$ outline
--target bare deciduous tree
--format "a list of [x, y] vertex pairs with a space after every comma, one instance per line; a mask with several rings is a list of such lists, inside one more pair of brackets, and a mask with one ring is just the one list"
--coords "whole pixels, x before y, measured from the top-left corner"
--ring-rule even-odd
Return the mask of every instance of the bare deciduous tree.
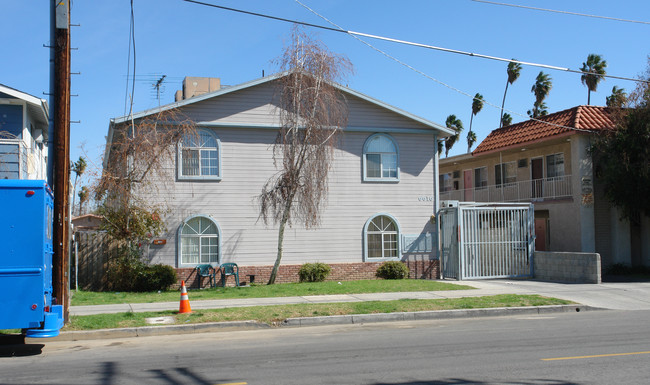
[[268, 180], [259, 196], [260, 214], [266, 224], [270, 220], [279, 225], [278, 233], [277, 256], [268, 284], [274, 284], [282, 258], [284, 234], [287, 225], [291, 226], [293, 221], [299, 221], [306, 229], [319, 225], [321, 204], [325, 202], [328, 189], [328, 173], [332, 164], [341, 129], [347, 125], [347, 105], [342, 95], [332, 83], [352, 71], [351, 63], [345, 58], [330, 52], [318, 41], [313, 40], [296, 27], [292, 35], [292, 41], [278, 61], [284, 74], [279, 80], [279, 116], [281, 124], [273, 150], [274, 164], [281, 170]]
[[101, 203], [99, 209], [105, 220], [105, 229], [114, 239], [130, 242], [139, 241], [163, 231], [162, 214], [167, 208], [151, 196], [173, 181], [173, 167], [177, 146], [185, 137], [197, 135], [195, 125], [192, 121], [183, 118], [179, 111], [172, 109], [143, 118], [137, 122], [132, 122], [115, 127], [110, 149], [110, 157], [94, 190], [96, 200]]

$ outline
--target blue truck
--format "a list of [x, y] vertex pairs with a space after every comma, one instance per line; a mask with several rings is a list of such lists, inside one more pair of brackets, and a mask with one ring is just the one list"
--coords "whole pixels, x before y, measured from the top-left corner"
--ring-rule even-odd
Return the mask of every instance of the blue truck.
[[0, 300], [0, 329], [21, 329], [26, 336], [39, 338], [57, 336], [64, 320], [62, 306], [54, 304], [52, 299], [53, 215], [54, 209], [52, 192], [44, 180], [0, 180], [0, 292], [2, 296]]

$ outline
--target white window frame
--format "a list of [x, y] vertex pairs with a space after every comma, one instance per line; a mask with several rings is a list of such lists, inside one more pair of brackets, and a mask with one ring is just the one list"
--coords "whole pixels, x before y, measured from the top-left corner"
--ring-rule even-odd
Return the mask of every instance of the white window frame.
[[[487, 166], [484, 166], [480, 167], [474, 168], [474, 189], [479, 190], [487, 188], [488, 184], [488, 170]], [[477, 176], [480, 177], [477, 180]], [[477, 174], [477, 170], [478, 172], [478, 176]]]
[[[399, 168], [400, 161], [398, 144], [394, 138], [387, 134], [381, 133], [376, 133], [367, 138], [364, 144], [362, 161], [363, 173], [363, 182], [399, 182], [400, 174], [400, 166]], [[379, 152], [369, 151], [369, 147], [373, 140], [378, 137], [382, 137], [388, 139], [392, 144], [394, 148], [395, 152]], [[380, 177], [372, 177], [368, 176], [368, 155], [379, 155], [380, 159], [379, 161], [380, 173]], [[395, 155], [395, 176], [382, 176], [386, 170], [384, 170], [384, 157]]]
[[[194, 215], [185, 219], [180, 225], [178, 230], [177, 249], [177, 259], [178, 267], [194, 267], [201, 264], [210, 264], [214, 266], [220, 265], [222, 258], [221, 252], [222, 248], [221, 241], [222, 237], [221, 234], [221, 230], [217, 222], [209, 215]], [[207, 235], [203, 234], [183, 234], [183, 231], [189, 222], [197, 218], [209, 221], [216, 227], [216, 235], [211, 234]], [[183, 241], [188, 238], [199, 238], [199, 252], [196, 262], [183, 262]], [[202, 243], [202, 240], [206, 238], [213, 238], [217, 237], [217, 257], [215, 261], [201, 262]]]
[[[201, 134], [209, 135], [216, 141], [216, 147], [203, 147], [203, 142], [197, 147], [188, 147], [184, 145], [182, 140], [178, 145], [177, 158], [177, 170], [178, 180], [205, 180], [218, 181], [222, 179], [221, 141], [211, 130], [205, 129], [198, 129], [196, 135], [200, 136]], [[198, 151], [199, 175], [183, 175], [183, 151], [188, 149]], [[210, 151], [210, 149], [217, 152], [217, 175], [203, 175], [203, 168], [201, 165], [201, 161], [202, 151]]]
[[[556, 153], [554, 154], [550, 154], [545, 156], [544, 166], [546, 169], [546, 175], [545, 173], [547, 179], [557, 178], [561, 178], [565, 176], [565, 164], [564, 153]], [[558, 165], [557, 160], [560, 156], [562, 161], [559, 175], [555, 174], [557, 170], [556, 169]], [[553, 167], [549, 167], [549, 159], [554, 159]], [[551, 175], [552, 172], [556, 175]]]
[[[373, 216], [366, 221], [363, 231], [364, 253], [364, 262], [372, 262], [394, 260], [401, 260], [402, 256], [401, 243], [401, 229], [397, 220], [389, 214], [385, 213], [380, 213]], [[397, 231], [368, 231], [369, 227], [372, 221], [380, 217], [385, 217], [393, 223]], [[380, 257], [369, 257], [368, 234], [373, 235], [381, 235], [382, 249], [381, 248], [382, 256]], [[385, 256], [386, 250], [385, 244], [391, 241], [386, 237], [393, 234], [395, 238], [395, 256]]]
[[[509, 162], [505, 162], [495, 165], [495, 184], [498, 188], [503, 185], [509, 185], [517, 181], [517, 166], [516, 161], [511, 161]], [[508, 170], [509, 166], [513, 172], [513, 175], [508, 175]], [[501, 180], [497, 179], [500, 178]]]

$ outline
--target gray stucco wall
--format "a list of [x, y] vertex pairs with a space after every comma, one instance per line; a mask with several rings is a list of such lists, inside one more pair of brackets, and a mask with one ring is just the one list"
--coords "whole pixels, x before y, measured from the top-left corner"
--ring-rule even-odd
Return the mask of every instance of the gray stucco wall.
[[541, 280], [580, 283], [601, 283], [601, 266], [600, 255], [596, 253], [558, 252], [542, 252], [536, 251], [534, 254], [534, 277]]

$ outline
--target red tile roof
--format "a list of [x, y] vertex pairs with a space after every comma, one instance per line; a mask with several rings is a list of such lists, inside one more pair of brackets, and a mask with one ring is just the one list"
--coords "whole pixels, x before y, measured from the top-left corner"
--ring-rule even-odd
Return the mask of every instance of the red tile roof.
[[536, 120], [530, 120], [493, 130], [478, 146], [472, 153], [474, 155], [493, 151], [537, 141], [578, 130], [598, 131], [615, 127], [611, 109], [597, 106], [578, 106], [541, 117]]

